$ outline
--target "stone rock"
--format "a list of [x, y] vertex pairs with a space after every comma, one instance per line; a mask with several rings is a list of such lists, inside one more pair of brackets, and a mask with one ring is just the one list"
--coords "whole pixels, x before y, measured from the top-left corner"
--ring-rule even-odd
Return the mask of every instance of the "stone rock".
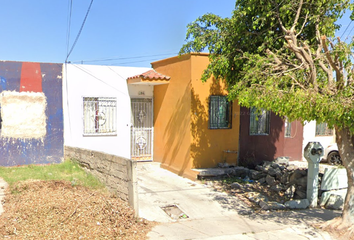
[[274, 186], [276, 184], [275, 179], [275, 178], [269, 175], [267, 175], [266, 178], [266, 183], [271, 186]]
[[263, 178], [261, 178], [257, 181], [261, 184], [262, 184], [266, 183], [266, 179], [264, 176]]
[[287, 184], [288, 182], [289, 177], [289, 173], [285, 171], [286, 172], [283, 172], [282, 176], [280, 178], [280, 182], [283, 184]]
[[297, 179], [295, 184], [299, 186], [306, 187], [307, 187], [307, 176], [303, 177], [302, 177], [298, 179]]
[[325, 206], [326, 209], [341, 210], [343, 209], [344, 201], [344, 199], [339, 195], [331, 194]]
[[276, 175], [276, 169], [275, 169], [271, 167], [268, 169], [268, 175], [272, 176], [273, 177], [277, 176]]
[[242, 167], [234, 167], [236, 168], [232, 168], [234, 172], [234, 174], [233, 172], [234, 176], [242, 178], [242, 179], [248, 177], [250, 173], [250, 170], [248, 168]]
[[303, 177], [304, 176], [306, 176], [306, 173], [305, 175], [303, 174], [303, 170], [297, 169], [290, 175], [289, 180], [289, 185], [291, 185], [295, 184], [298, 179]]
[[267, 201], [269, 202], [261, 201], [260, 200], [259, 205], [263, 210], [281, 210], [286, 208], [285, 205], [281, 204], [277, 202]]
[[289, 157], [288, 157], [282, 156], [284, 157], [280, 157], [276, 158], [274, 162], [277, 164], [282, 165], [288, 165], [289, 163]]
[[266, 176], [267, 175], [263, 172], [254, 170], [250, 170], [249, 176], [250, 174], [250, 179], [254, 180], [258, 180]]
[[279, 167], [280, 166], [276, 163], [274, 161], [271, 165], [272, 168], [274, 169], [278, 169]]
[[254, 202], [258, 204], [261, 201], [267, 202], [268, 200], [268, 198], [260, 193], [256, 192], [249, 192], [245, 194], [246, 196], [249, 200]]
[[288, 167], [287, 165], [287, 170], [290, 171], [295, 171], [296, 170], [296, 166], [294, 165], [289, 165]]
[[271, 166], [272, 162], [268, 161], [264, 161], [263, 165], [262, 165], [264, 169], [265, 170], [262, 170], [267, 172]]
[[276, 180], [280, 180], [282, 176], [283, 175], [281, 170], [279, 169], [281, 168], [277, 168], [276, 170], [275, 168], [275, 173], [276, 171], [275, 176]]
[[296, 199], [303, 199], [307, 197], [307, 190], [305, 189], [299, 188], [302, 186], [298, 186], [295, 191], [294, 196], [293, 198]]
[[285, 190], [283, 189], [285, 188], [280, 185], [274, 185], [273, 187], [272, 185], [270, 189], [274, 191], [279, 192]]
[[294, 185], [293, 185], [288, 188], [287, 189], [284, 194], [285, 194], [285, 196], [291, 199], [294, 197], [294, 192], [295, 194], [296, 189]]
[[257, 165], [255, 168], [255, 170], [259, 171], [263, 171], [261, 172], [265, 171], [265, 169], [262, 165]]
[[308, 208], [310, 204], [308, 200], [309, 199], [300, 199], [298, 200], [293, 200], [285, 202], [284, 204], [287, 208], [294, 209], [304, 209]]
[[243, 185], [239, 183], [235, 182], [233, 183], [229, 186], [233, 189], [242, 189], [243, 187]]

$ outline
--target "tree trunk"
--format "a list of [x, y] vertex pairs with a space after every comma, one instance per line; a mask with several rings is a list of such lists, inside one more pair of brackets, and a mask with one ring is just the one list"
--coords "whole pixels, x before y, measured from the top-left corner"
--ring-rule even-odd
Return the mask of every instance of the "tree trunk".
[[350, 132], [348, 128], [339, 129], [335, 126], [336, 134], [336, 139], [338, 147], [339, 153], [340, 153], [343, 164], [347, 171], [348, 183], [348, 188], [347, 193], [344, 204], [342, 215], [342, 221], [338, 227], [341, 228], [349, 227], [354, 225], [354, 149], [353, 145], [354, 141], [354, 136]]

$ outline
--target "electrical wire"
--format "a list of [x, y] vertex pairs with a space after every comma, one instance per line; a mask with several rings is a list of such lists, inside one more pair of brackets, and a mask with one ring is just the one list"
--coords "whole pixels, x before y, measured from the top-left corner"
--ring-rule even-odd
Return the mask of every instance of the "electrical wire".
[[70, 55], [75, 47], [78, 40], [80, 36], [86, 21], [92, 5], [93, 1], [94, 0], [91, 0], [90, 4], [87, 11], [84, 19], [79, 31], [71, 48], [68, 54], [67, 55], [65, 63], [68, 59]]
[[161, 54], [147, 55], [140, 56], [128, 57], [115, 57], [99, 59], [85, 60], [75, 61], [71, 61], [71, 63], [79, 63], [83, 64], [84, 63], [101, 62], [111, 61], [122, 60], [136, 59], [147, 58], [162, 56], [171, 55], [177, 55], [178, 53], [174, 52], [176, 53], [165, 53]]
[[349, 27], [353, 21], [351, 21], [346, 28], [342, 34], [340, 38], [342, 39], [342, 38], [347, 30], [348, 30]]
[[68, 55], [69, 49], [70, 33], [71, 31], [71, 27], [72, 11], [72, 5], [73, 1], [72, 0], [68, 0], [68, 10], [69, 14], [68, 12], [67, 27], [67, 33], [66, 46], [67, 50], [66, 54]]

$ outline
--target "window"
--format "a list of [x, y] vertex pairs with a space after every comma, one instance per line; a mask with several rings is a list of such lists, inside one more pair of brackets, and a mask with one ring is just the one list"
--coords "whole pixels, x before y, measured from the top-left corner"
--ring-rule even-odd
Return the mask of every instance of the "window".
[[269, 111], [263, 110], [265, 109], [257, 110], [256, 108], [252, 107], [250, 110], [250, 135], [265, 135], [269, 134], [270, 116]]
[[117, 131], [116, 124], [116, 98], [102, 97], [84, 97], [83, 100], [84, 125], [84, 135], [116, 135]]
[[285, 121], [285, 136], [286, 138], [290, 138], [291, 136], [291, 131], [292, 123], [290, 122], [289, 121], [287, 117], [286, 116], [284, 123]]
[[333, 129], [328, 128], [328, 127], [327, 123], [316, 123], [316, 136], [332, 136], [333, 134]]
[[226, 96], [210, 96], [209, 113], [209, 128], [212, 129], [227, 129], [231, 128], [231, 106], [232, 104], [227, 100]]

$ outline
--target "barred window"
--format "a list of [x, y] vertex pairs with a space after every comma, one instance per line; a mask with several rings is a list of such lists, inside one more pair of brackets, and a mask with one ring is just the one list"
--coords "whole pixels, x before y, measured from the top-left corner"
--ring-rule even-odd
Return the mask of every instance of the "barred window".
[[333, 134], [333, 129], [330, 129], [327, 124], [328, 123], [316, 123], [316, 136], [332, 136]]
[[112, 97], [83, 97], [84, 131], [84, 135], [117, 135], [116, 116], [116, 98]]
[[227, 100], [226, 96], [210, 96], [209, 111], [209, 128], [212, 129], [227, 129], [231, 128], [231, 107], [232, 103]]
[[286, 116], [284, 123], [285, 121], [284, 125], [285, 123], [285, 136], [286, 138], [290, 138], [291, 136], [291, 131], [292, 123], [290, 122], [289, 121], [287, 117]]
[[270, 112], [263, 109], [259, 110], [258, 110], [254, 107], [253, 106], [250, 110], [250, 135], [267, 135], [269, 134], [270, 126]]

